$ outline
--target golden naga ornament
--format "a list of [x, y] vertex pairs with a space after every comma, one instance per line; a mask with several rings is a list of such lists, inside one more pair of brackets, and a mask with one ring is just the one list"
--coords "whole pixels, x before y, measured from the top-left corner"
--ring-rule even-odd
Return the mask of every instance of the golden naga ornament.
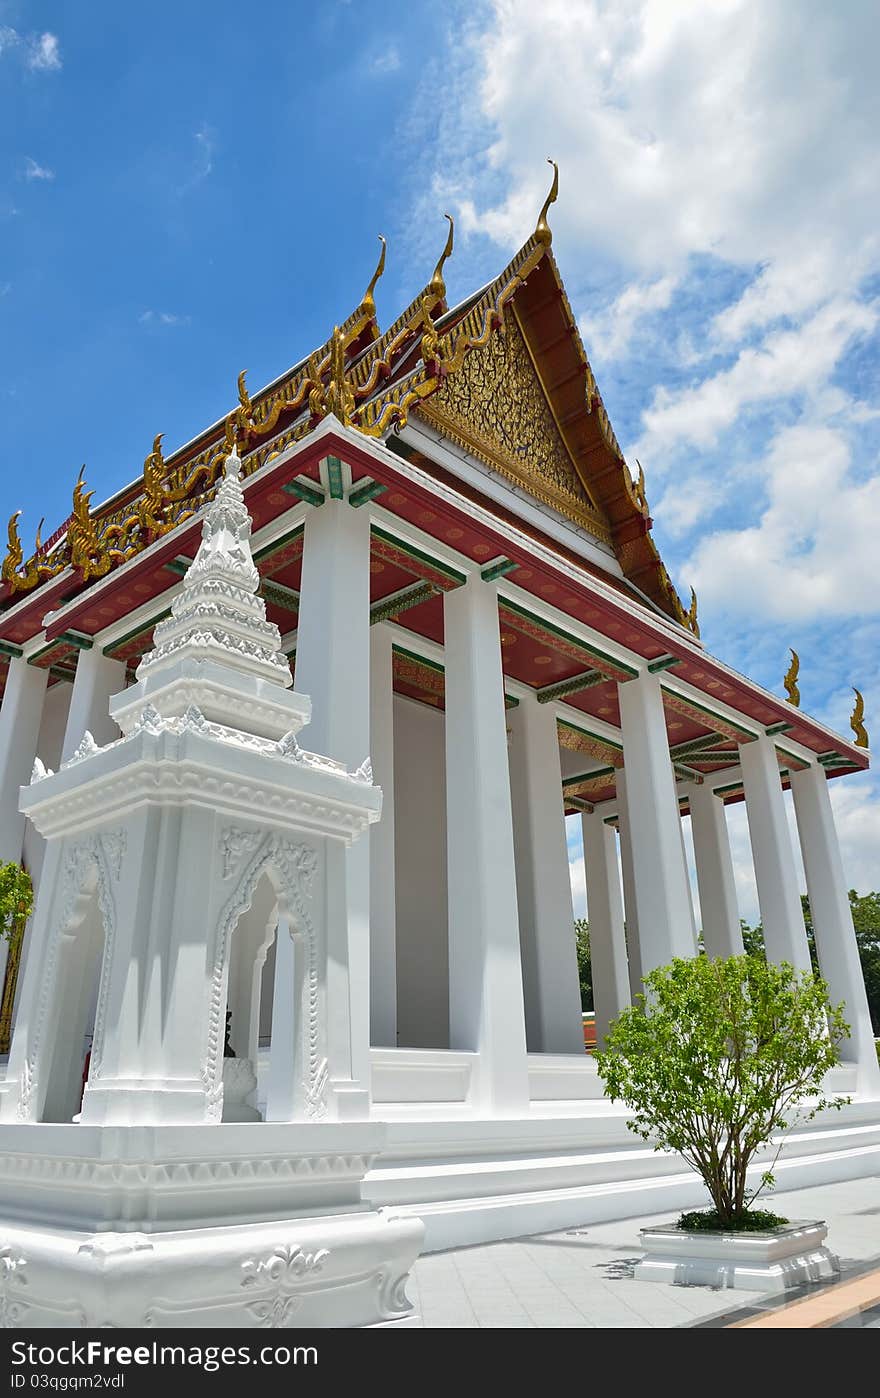
[[796, 682], [799, 674], [800, 662], [798, 653], [790, 648], [790, 653], [792, 657], [791, 663], [783, 679], [783, 684], [787, 694], [787, 702], [796, 707], [800, 707], [800, 692]]
[[645, 472], [640, 462], [637, 458], [636, 463], [638, 467], [638, 480], [633, 486], [633, 492], [637, 503], [643, 515], [647, 517], [649, 513], [649, 508], [646, 493]]
[[23, 512], [19, 509], [10, 518], [8, 525], [8, 540], [7, 553], [0, 568], [0, 580], [9, 585], [11, 591], [16, 592], [23, 584], [18, 571], [23, 559], [23, 553], [18, 528], [18, 520]]
[[164, 521], [166, 499], [165, 484], [165, 476], [166, 464], [160, 447], [164, 433], [160, 433], [155, 436], [151, 453], [144, 459], [143, 474], [143, 491], [142, 498], [138, 505], [138, 517], [141, 529], [156, 536], [165, 532], [169, 526]]
[[540, 213], [533, 236], [537, 241], [549, 247], [552, 241], [552, 232], [547, 221], [547, 217], [550, 205], [554, 203], [558, 196], [559, 181], [558, 166], [554, 160], [548, 157], [548, 162], [553, 166], [554, 175], [551, 187]]
[[853, 686], [853, 691], [856, 697], [854, 708], [850, 720], [850, 725], [855, 737], [855, 745], [866, 749], [869, 748], [869, 740], [867, 731], [864, 724], [864, 699], [862, 693]]
[[345, 376], [345, 351], [342, 333], [339, 327], [335, 325], [331, 342], [330, 365], [330, 380], [323, 395], [324, 412], [335, 416], [343, 426], [353, 426], [352, 418], [355, 411], [355, 399], [353, 391]]
[[85, 469], [83, 464], [74, 487], [72, 514], [67, 533], [71, 566], [80, 571], [84, 580], [105, 575], [111, 568], [114, 558], [99, 538], [88, 505], [95, 491], [86, 491], [83, 478]]
[[698, 640], [700, 637], [700, 628], [698, 620], [698, 609], [697, 596], [693, 587], [691, 587], [691, 602], [689, 610], [687, 614], [687, 626]]

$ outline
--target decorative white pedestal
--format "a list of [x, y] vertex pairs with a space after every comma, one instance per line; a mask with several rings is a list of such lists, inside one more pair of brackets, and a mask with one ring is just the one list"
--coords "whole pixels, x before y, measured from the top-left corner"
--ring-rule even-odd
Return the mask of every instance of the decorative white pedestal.
[[384, 1126], [364, 1123], [246, 1124], [200, 1128], [93, 1128], [77, 1124], [0, 1127], [0, 1177], [4, 1202], [0, 1244], [0, 1322], [8, 1328], [183, 1327], [266, 1328], [367, 1326], [409, 1322], [415, 1315], [405, 1293], [406, 1276], [423, 1243], [422, 1221], [362, 1203], [361, 1184], [384, 1140]]
[[839, 1272], [838, 1258], [823, 1245], [828, 1231], [823, 1221], [795, 1221], [768, 1232], [691, 1232], [672, 1225], [639, 1230], [646, 1256], [636, 1267], [634, 1274], [639, 1280], [781, 1292], [804, 1283], [834, 1278]]

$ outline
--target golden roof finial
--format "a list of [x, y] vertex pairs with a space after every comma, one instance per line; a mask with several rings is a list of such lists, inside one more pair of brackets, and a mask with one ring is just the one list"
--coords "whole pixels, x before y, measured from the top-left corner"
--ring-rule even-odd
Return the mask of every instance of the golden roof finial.
[[374, 295], [375, 288], [378, 281], [384, 273], [387, 246], [385, 237], [380, 234], [381, 250], [377, 266], [363, 296], [360, 309], [371, 317], [375, 319], [376, 309]]
[[35, 537], [35, 544], [34, 549], [35, 557], [39, 554], [42, 547], [42, 543], [41, 534], [43, 525], [45, 522], [45, 517], [42, 517], [37, 527]]
[[246, 386], [246, 378], [247, 370], [244, 370], [239, 373], [237, 381], [239, 404], [244, 413], [249, 416], [252, 411], [252, 402]]
[[864, 698], [859, 690], [853, 687], [853, 691], [856, 697], [854, 708], [850, 720], [850, 725], [855, 736], [855, 745], [867, 749], [869, 745], [868, 734], [863, 721], [864, 717]]
[[549, 247], [552, 241], [552, 233], [547, 220], [547, 216], [550, 205], [556, 201], [558, 195], [559, 179], [557, 163], [548, 157], [548, 162], [554, 167], [554, 175], [551, 188], [541, 210], [533, 236], [538, 241]]
[[649, 508], [646, 493], [646, 488], [645, 473], [640, 461], [636, 458], [636, 463], [638, 467], [638, 479], [634, 487], [636, 499], [644, 514], [649, 515]]
[[8, 546], [7, 553], [0, 568], [0, 578], [4, 582], [9, 583], [14, 591], [17, 571], [23, 560], [23, 552], [20, 540], [17, 522], [23, 511], [18, 510], [10, 518], [8, 524]]
[[687, 623], [689, 628], [696, 638], [700, 639], [700, 629], [697, 616], [698, 606], [695, 589], [691, 586], [691, 601], [690, 608], [687, 615]]
[[445, 212], [444, 217], [449, 221], [449, 228], [445, 246], [437, 263], [428, 286], [428, 292], [435, 300], [445, 300], [446, 292], [445, 282], [442, 273], [443, 266], [452, 253], [454, 244], [454, 221], [451, 215]]
[[790, 648], [790, 653], [792, 657], [791, 663], [783, 679], [783, 684], [787, 694], [787, 702], [796, 707], [800, 707], [800, 692], [796, 682], [799, 674], [800, 662], [798, 653]]

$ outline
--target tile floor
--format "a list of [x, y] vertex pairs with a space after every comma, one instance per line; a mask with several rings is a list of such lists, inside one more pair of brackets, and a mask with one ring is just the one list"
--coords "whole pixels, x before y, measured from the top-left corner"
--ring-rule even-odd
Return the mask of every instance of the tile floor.
[[[663, 1328], [691, 1326], [760, 1304], [765, 1298], [757, 1292], [635, 1281], [632, 1272], [639, 1255], [638, 1230], [643, 1225], [669, 1220], [666, 1214], [582, 1226], [559, 1232], [429, 1254], [418, 1259], [408, 1290], [426, 1328]], [[786, 1217], [823, 1217], [829, 1225], [828, 1245], [840, 1256], [843, 1277], [875, 1258], [880, 1268], [880, 1176], [772, 1195], [772, 1208]]]

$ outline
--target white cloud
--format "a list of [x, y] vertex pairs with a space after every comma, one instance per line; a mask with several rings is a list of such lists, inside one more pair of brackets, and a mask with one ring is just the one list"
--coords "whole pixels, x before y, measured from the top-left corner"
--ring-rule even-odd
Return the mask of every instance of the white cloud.
[[811, 319], [796, 329], [778, 330], [768, 334], [761, 345], [742, 349], [733, 366], [680, 391], [660, 386], [655, 392], [652, 404], [642, 415], [645, 430], [631, 453], [650, 460], [654, 470], [659, 470], [682, 442], [702, 447], [715, 446], [721, 433], [734, 424], [746, 407], [806, 393], [814, 397], [819, 386], [826, 384], [845, 352], [857, 338], [872, 332], [878, 325], [878, 305], [837, 299], [822, 307]]
[[687, 569], [703, 603], [714, 604], [720, 611], [788, 620], [876, 613], [880, 610], [880, 596], [876, 584], [877, 539], [880, 534], [880, 472], [862, 480], [854, 474], [850, 442], [842, 429], [808, 423], [781, 430], [773, 440], [764, 465], [768, 492], [765, 507], [754, 523], [708, 534], [698, 543]]
[[57, 36], [47, 32], [29, 40], [27, 46], [26, 66], [35, 71], [56, 71], [61, 69], [62, 65], [59, 49], [59, 42]]
[[157, 325], [173, 327], [184, 326], [190, 324], [191, 316], [158, 311], [151, 309], [147, 309], [138, 316], [139, 323], [146, 325]]
[[399, 51], [396, 46], [392, 45], [382, 52], [373, 56], [368, 62], [368, 70], [371, 75], [379, 77], [388, 75], [398, 71], [402, 65]]
[[664, 276], [647, 283], [630, 283], [610, 305], [596, 316], [582, 315], [579, 321], [579, 327], [585, 342], [588, 354], [599, 353], [605, 362], [622, 357], [642, 320], [653, 313], [668, 309], [678, 281], [674, 276]]
[[24, 177], [28, 182], [37, 181], [51, 181], [55, 179], [55, 173], [52, 169], [42, 166], [31, 157], [25, 157], [25, 167], [23, 173]]
[[21, 63], [29, 70], [39, 72], [59, 71], [62, 66], [58, 37], [48, 32], [40, 34], [23, 34], [8, 26], [0, 26], [0, 57], [5, 52], [10, 52], [16, 55]]

